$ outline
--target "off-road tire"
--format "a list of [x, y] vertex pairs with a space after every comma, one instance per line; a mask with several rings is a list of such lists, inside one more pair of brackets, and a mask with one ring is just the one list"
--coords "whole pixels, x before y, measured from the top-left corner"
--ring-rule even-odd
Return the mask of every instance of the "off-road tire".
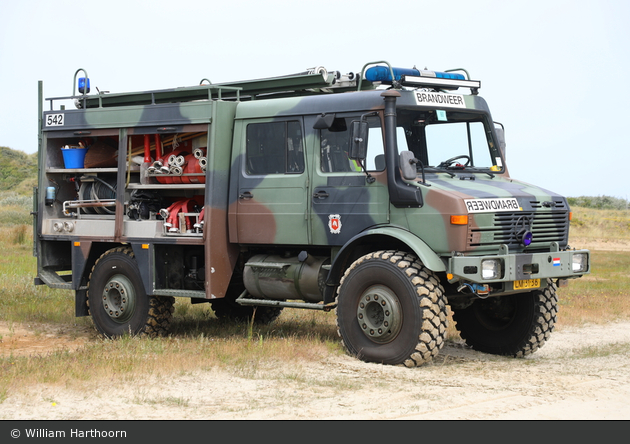
[[444, 345], [447, 323], [446, 302], [443, 289], [435, 274], [422, 265], [415, 255], [400, 251], [377, 251], [363, 256], [355, 261], [345, 272], [338, 287], [337, 306], [337, 330], [345, 349], [349, 354], [367, 362], [414, 367], [430, 362]]
[[550, 279], [546, 288], [529, 292], [477, 300], [470, 306], [464, 309], [455, 309], [453, 313], [456, 328], [465, 342], [474, 349], [481, 352], [499, 355], [517, 357], [524, 357], [533, 353], [543, 346], [552, 333], [557, 317], [558, 308], [557, 287]]
[[131, 247], [118, 247], [107, 251], [101, 255], [92, 268], [88, 283], [88, 306], [96, 329], [104, 336], [110, 338], [118, 337], [127, 334], [154, 337], [167, 335], [174, 310], [174, 297], [168, 297], [146, 296], [135, 257]]

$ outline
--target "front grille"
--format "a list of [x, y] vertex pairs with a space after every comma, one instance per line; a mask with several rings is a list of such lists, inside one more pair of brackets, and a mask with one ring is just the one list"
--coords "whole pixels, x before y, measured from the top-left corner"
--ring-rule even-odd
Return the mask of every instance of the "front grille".
[[558, 200], [542, 201], [535, 201], [533, 200], [529, 202], [532, 208], [536, 209], [545, 208], [565, 209], [566, 205], [564, 201], [562, 200]]
[[569, 228], [568, 211], [540, 212], [527, 211], [510, 213], [494, 213], [493, 226], [481, 226], [469, 227], [468, 242], [469, 247], [497, 246], [504, 244], [511, 248], [522, 247], [520, 237], [517, 233], [524, 227], [524, 223], [531, 221], [531, 231], [533, 235], [533, 241], [528, 249], [534, 249], [553, 242], [558, 242], [562, 248], [567, 245]]

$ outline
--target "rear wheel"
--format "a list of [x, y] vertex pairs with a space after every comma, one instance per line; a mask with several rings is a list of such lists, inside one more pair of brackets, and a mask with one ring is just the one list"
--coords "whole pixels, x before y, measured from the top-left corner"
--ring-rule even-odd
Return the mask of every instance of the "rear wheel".
[[173, 311], [174, 297], [163, 297], [147, 296], [142, 283], [139, 270], [132, 250], [127, 247], [118, 247], [104, 253], [96, 262], [90, 274], [88, 285], [88, 304], [95, 327], [103, 335], [107, 337], [117, 337], [125, 334], [154, 336], [165, 335], [169, 328]]
[[432, 360], [443, 346], [447, 327], [447, 316], [444, 292], [436, 276], [422, 265], [414, 255], [398, 251], [379, 251], [362, 256], [350, 266], [342, 278], [338, 291], [337, 322], [338, 332], [348, 353], [364, 361], [395, 365], [402, 364], [408, 367], [418, 366]]
[[558, 311], [557, 286], [549, 280], [547, 288], [530, 292], [477, 300], [466, 309], [454, 309], [453, 318], [460, 335], [469, 346], [476, 350], [487, 353], [517, 357], [523, 357], [533, 353], [545, 344], [554, 328]]

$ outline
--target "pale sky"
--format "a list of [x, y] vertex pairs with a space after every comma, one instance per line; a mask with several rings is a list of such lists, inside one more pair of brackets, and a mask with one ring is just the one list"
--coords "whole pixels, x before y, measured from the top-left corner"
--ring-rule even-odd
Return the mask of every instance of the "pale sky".
[[513, 177], [570, 197], [606, 195], [630, 199], [630, 142], [623, 132], [630, 127], [630, 91], [623, 78], [630, 75], [630, 0], [547, 0], [515, 1], [495, 0], [303, 1], [113, 0], [0, 0], [0, 145], [30, 153], [37, 151], [37, 81], [44, 81], [44, 97], [71, 96], [74, 73], [80, 68], [87, 70], [93, 88], [113, 92], [159, 89], [196, 85], [205, 77], [215, 83], [292, 74], [318, 65], [344, 73], [360, 71], [367, 62], [386, 60], [393, 66], [426, 68], [438, 71], [464, 67], [481, 85], [480, 94], [487, 100], [494, 119], [505, 126], [508, 168]]

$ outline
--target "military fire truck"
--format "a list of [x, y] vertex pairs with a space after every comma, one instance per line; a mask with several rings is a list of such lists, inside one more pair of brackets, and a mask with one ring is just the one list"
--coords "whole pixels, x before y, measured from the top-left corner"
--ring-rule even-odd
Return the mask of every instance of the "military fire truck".
[[503, 126], [495, 121], [479, 91], [481, 84], [462, 69], [438, 71], [394, 67], [385, 61], [367, 63], [359, 72], [344, 74], [318, 66], [292, 75], [215, 84], [204, 78], [195, 86], [126, 93], [90, 92], [90, 79], [83, 68], [74, 73], [72, 96], [43, 98], [43, 82], [39, 81], [39, 178], [34, 201], [36, 284], [74, 291], [76, 316], [91, 316], [97, 330], [106, 337], [134, 334], [158, 335], [167, 333], [176, 297], [209, 303], [217, 317], [271, 322], [287, 307], [335, 312], [340, 339], [348, 353], [364, 361], [412, 367], [431, 361], [444, 345], [450, 306], [457, 330], [468, 345], [481, 352], [518, 357], [533, 353], [544, 344], [553, 330], [558, 308], [557, 287], [590, 272], [589, 252], [568, 246], [570, 210], [565, 197], [511, 178], [506, 161]]

